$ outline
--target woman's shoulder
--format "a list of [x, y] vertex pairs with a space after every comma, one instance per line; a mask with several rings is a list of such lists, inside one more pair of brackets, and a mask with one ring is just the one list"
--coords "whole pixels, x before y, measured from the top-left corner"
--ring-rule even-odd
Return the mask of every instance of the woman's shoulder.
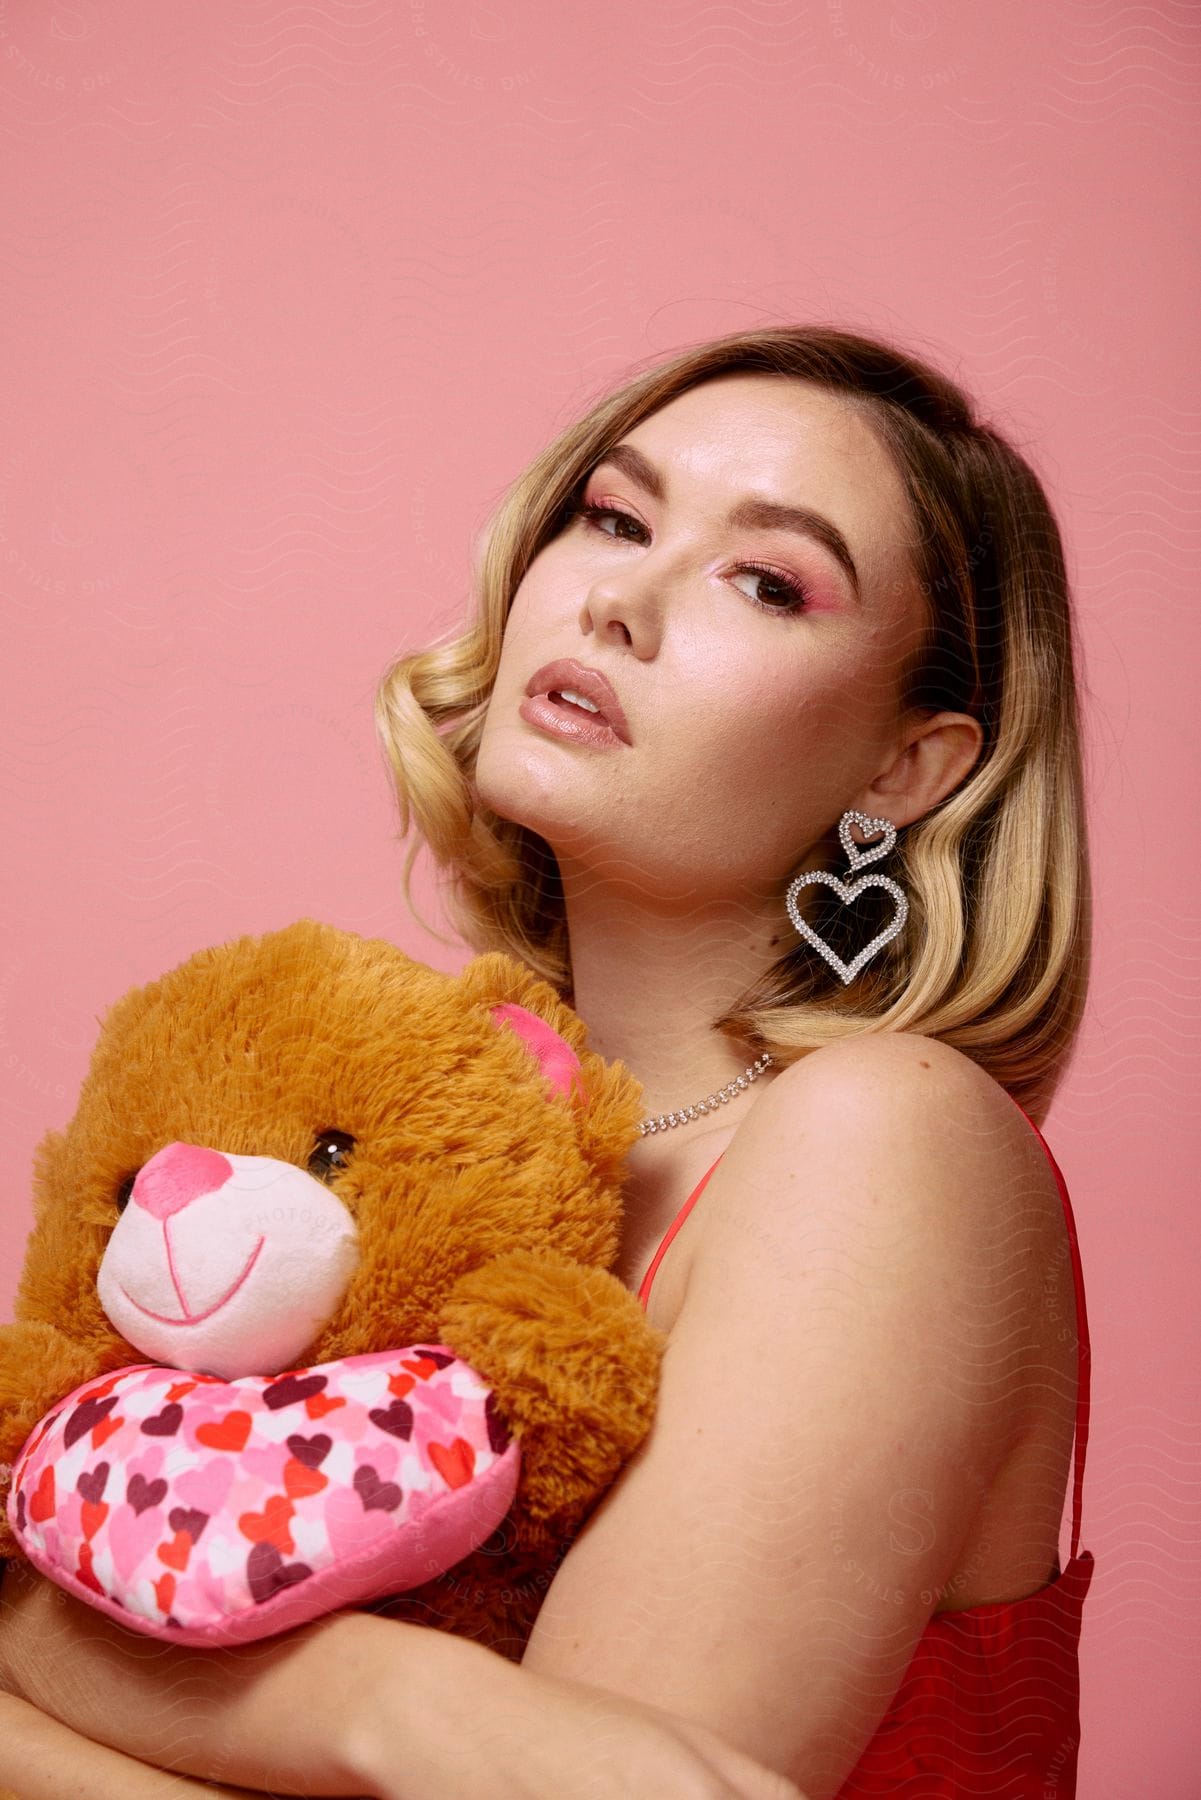
[[898, 1030], [859, 1033], [824, 1045], [786, 1066], [765, 1098], [775, 1102], [747, 1121], [749, 1133], [778, 1132], [794, 1119], [809, 1134], [845, 1131], [850, 1125], [882, 1144], [910, 1140], [937, 1165], [954, 1166], [960, 1157], [999, 1156], [1017, 1165], [1030, 1165], [1030, 1147], [1040, 1148], [1026, 1116], [1005, 1089], [987, 1070], [958, 1048], [922, 1033]]
[[795, 1083], [803, 1077], [835, 1075], [850, 1082], [871, 1072], [873, 1079], [890, 1070], [903, 1080], [906, 1071], [916, 1075], [918, 1071], [967, 1086], [985, 1084], [997, 1089], [1000, 1085], [967, 1054], [944, 1041], [914, 1030], [864, 1030], [830, 1041], [800, 1056], [781, 1072], [780, 1081], [787, 1079]]
[[961, 1256], [965, 1276], [993, 1251], [1012, 1254], [1015, 1232], [1039, 1239], [1046, 1255], [1055, 1255], [1063, 1229], [1057, 1186], [1045, 1153], [1023, 1112], [994, 1077], [957, 1048], [919, 1032], [867, 1032], [821, 1046], [783, 1068], [731, 1140], [706, 1197], [706, 1229], [697, 1254], [721, 1259], [736, 1253], [741, 1238], [735, 1219], [753, 1211], [759, 1230], [803, 1260], [817, 1233], [824, 1232], [855, 1254], [892, 1231], [911, 1242], [937, 1239], [943, 1257]]

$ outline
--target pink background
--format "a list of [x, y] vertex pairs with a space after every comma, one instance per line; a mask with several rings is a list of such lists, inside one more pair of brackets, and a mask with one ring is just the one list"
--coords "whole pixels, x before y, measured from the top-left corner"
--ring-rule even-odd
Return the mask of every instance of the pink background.
[[1067, 535], [1084, 657], [1097, 900], [1096, 971], [1082, 1048], [1045, 1128], [1074, 1195], [1096, 1364], [1082, 1541], [1098, 1558], [1084, 1623], [1081, 1800], [1161, 1800], [1195, 1791], [1201, 1471], [1196, 1176], [1201, 914], [1196, 888], [1197, 646], [1197, 159], [1201, 13], [1185, 3], [974, 6], [929, 0], [740, 0], [708, 6], [328, 0], [321, 5], [0, 0], [0, 413], [0, 574], [5, 648], [0, 827], [7, 856], [0, 948], [0, 1107], [7, 1155], [0, 1209], [0, 1316], [8, 1319], [26, 1232], [33, 1144], [69, 1117], [103, 1008], [204, 945], [313, 914], [454, 970], [467, 958], [409, 921], [370, 696], [385, 661], [462, 616], [472, 542], [503, 488], [539, 447], [636, 359], [757, 322], [825, 319], [895, 337], [962, 377], [1031, 456], [1050, 487]]

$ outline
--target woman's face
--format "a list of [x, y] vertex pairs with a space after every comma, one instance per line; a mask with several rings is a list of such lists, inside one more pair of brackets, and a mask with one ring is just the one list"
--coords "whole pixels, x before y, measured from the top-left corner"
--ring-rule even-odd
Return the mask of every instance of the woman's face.
[[[774, 894], [903, 745], [898, 707], [901, 672], [928, 615], [908, 558], [913, 528], [901, 481], [881, 444], [853, 404], [814, 385], [783, 377], [738, 373], [691, 388], [630, 430], [621, 443], [638, 458], [597, 463], [582, 490], [583, 503], [614, 511], [573, 518], [532, 562], [514, 598], [478, 754], [475, 784], [486, 806], [544, 836], [563, 866], [603, 884], [628, 885], [647, 906], [742, 893]], [[527, 681], [543, 664], [561, 657], [604, 672], [624, 709], [631, 742], [610, 746], [570, 741], [520, 717]], [[729, 522], [733, 509], [746, 500], [814, 514], [813, 526]], [[855, 575], [830, 542], [840, 537]]]

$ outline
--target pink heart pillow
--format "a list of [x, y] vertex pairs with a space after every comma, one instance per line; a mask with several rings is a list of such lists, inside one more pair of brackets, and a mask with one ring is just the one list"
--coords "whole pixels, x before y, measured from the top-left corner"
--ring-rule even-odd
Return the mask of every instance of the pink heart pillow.
[[341, 1608], [404, 1591], [442, 1573], [482, 1543], [505, 1517], [519, 1484], [520, 1456], [481, 1377], [443, 1345], [421, 1346], [354, 1356], [272, 1376], [217, 1377], [138, 1363], [78, 1387], [35, 1427], [18, 1456], [6, 1512], [13, 1530], [34, 1566], [82, 1600], [148, 1635], [198, 1645], [236, 1644], [264, 1637]]

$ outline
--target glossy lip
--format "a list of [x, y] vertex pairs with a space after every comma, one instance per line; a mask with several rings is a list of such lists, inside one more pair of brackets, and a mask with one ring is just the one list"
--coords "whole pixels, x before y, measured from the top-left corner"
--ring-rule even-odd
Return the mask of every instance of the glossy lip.
[[605, 676], [597, 670], [586, 668], [574, 659], [557, 659], [539, 668], [526, 685], [525, 694], [531, 698], [548, 695], [566, 688], [576, 691], [601, 709], [594, 717], [607, 723], [618, 738], [628, 745], [631, 741], [627, 721], [613, 688]]
[[591, 745], [599, 748], [620, 749], [624, 744], [603, 716], [550, 699], [546, 694], [523, 698], [518, 709], [518, 716], [532, 726], [573, 743]]

